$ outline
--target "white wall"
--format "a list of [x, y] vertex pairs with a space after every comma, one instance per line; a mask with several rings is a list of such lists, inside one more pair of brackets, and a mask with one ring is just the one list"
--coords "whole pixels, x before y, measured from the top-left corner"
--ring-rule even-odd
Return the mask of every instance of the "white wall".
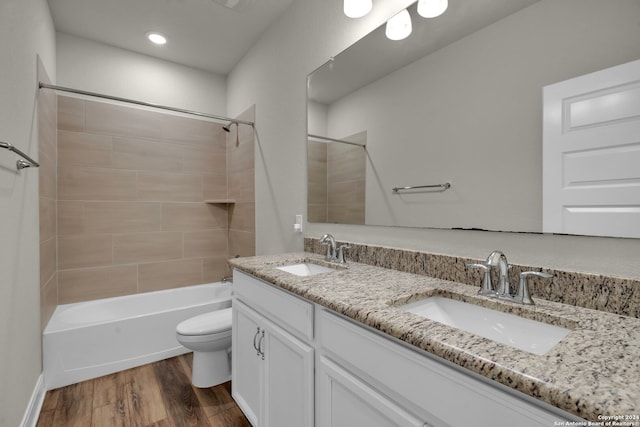
[[226, 77], [219, 75], [92, 41], [62, 33], [57, 33], [57, 84], [61, 86], [141, 101], [223, 116], [226, 116]]
[[[411, 2], [374, 2], [374, 13], [357, 21], [342, 16], [342, 0], [297, 0], [250, 51], [227, 78], [228, 111], [231, 116], [255, 103], [258, 140], [256, 151], [256, 209], [257, 235], [256, 250], [258, 254], [302, 250], [302, 236], [293, 232], [294, 214], [306, 212], [306, 98], [306, 75], [372, 29], [384, 22], [386, 17]], [[426, 250], [440, 253], [484, 258], [491, 250], [499, 248], [505, 251], [513, 262], [545, 265], [550, 267], [576, 269], [580, 271], [596, 272], [640, 278], [640, 266], [637, 260], [640, 253], [640, 239], [615, 239], [427, 229], [319, 224], [305, 224], [305, 235], [316, 238], [325, 232], [332, 232], [338, 239]], [[586, 0], [567, 0], [562, 2], [567, 8], [578, 7]], [[544, 0], [533, 7], [545, 7], [558, 0]], [[615, 0], [629, 3], [635, 0]]]
[[[40, 313], [38, 191], [38, 169], [26, 169], [16, 174], [15, 165], [18, 156], [2, 149], [0, 158], [0, 426], [19, 426], [41, 370], [41, 336]], [[55, 32], [46, 0], [1, 0], [0, 6], [0, 55], [2, 62], [0, 69], [0, 140], [10, 143], [37, 159], [37, 120], [35, 107], [37, 94], [36, 57], [40, 56], [50, 77], [55, 79]]]

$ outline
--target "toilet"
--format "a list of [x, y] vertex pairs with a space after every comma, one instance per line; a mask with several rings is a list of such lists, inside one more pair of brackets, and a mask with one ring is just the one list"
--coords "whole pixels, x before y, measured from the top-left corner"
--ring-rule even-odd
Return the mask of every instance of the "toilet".
[[208, 388], [231, 380], [230, 354], [231, 350], [232, 307], [196, 316], [186, 320], [176, 326], [176, 337], [179, 343], [194, 353], [193, 359], [192, 384], [199, 388]]

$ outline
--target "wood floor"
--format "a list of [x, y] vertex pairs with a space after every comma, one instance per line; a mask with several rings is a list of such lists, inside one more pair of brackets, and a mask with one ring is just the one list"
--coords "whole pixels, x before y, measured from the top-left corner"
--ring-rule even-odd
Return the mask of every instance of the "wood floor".
[[46, 392], [37, 427], [113, 427], [146, 426], [163, 427], [199, 426], [208, 427], [251, 427], [231, 396], [230, 382], [207, 389], [201, 389], [191, 386], [190, 379], [192, 357], [191, 353]]

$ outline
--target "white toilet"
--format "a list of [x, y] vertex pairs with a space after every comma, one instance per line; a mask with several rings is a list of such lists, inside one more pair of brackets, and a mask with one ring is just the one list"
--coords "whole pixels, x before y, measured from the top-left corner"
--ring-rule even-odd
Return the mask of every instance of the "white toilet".
[[176, 337], [179, 343], [194, 352], [193, 360], [192, 385], [201, 388], [208, 388], [231, 380], [231, 370], [229, 358], [231, 350], [232, 307], [212, 312], [199, 315], [181, 322], [176, 328]]

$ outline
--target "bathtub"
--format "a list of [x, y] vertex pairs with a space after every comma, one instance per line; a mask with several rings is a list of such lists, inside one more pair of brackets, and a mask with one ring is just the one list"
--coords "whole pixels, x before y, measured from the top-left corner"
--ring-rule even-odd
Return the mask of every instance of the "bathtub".
[[223, 283], [208, 284], [63, 305], [57, 307], [43, 333], [43, 363], [45, 383], [48, 390], [116, 372], [155, 361], [179, 355], [190, 351], [178, 343], [175, 337], [175, 331], [178, 323], [193, 316], [231, 306], [231, 286]]

